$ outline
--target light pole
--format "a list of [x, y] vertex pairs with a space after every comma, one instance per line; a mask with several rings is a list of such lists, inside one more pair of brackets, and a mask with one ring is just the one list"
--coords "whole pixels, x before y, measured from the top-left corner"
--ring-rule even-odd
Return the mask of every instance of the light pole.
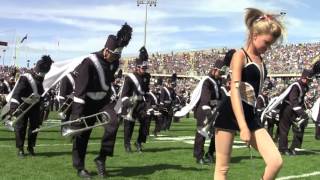
[[145, 6], [145, 20], [144, 35], [144, 46], [146, 46], [146, 39], [147, 29], [146, 31], [147, 25], [147, 14], [148, 4], [151, 8], [152, 6], [156, 7], [157, 1], [158, 0], [137, 0], [137, 6], [141, 5], [139, 4], [144, 4]]

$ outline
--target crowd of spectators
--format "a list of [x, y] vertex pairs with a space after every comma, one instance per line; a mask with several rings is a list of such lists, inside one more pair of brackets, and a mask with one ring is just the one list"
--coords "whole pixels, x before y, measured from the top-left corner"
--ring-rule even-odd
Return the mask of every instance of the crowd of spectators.
[[312, 60], [320, 55], [320, 43], [307, 43], [303, 44], [297, 44], [279, 45], [272, 48], [272, 51], [267, 51], [267, 52], [264, 57], [263, 57], [266, 62], [267, 68], [270, 74], [297, 74], [301, 73], [304, 68], [309, 68], [311, 64]]
[[[154, 75], [167, 75], [167, 78], [170, 78], [171, 74], [176, 73], [180, 79], [177, 81], [178, 89], [183, 89], [192, 91], [200, 77], [196, 78], [180, 78], [183, 77], [194, 77], [206, 75], [216, 60], [223, 59], [224, 55], [228, 50], [227, 48], [222, 48], [218, 49], [214, 49], [194, 51], [184, 52], [172, 52], [164, 54], [158, 53], [149, 54], [149, 72]], [[272, 48], [272, 50], [266, 52], [263, 58], [267, 67], [269, 75], [276, 75], [283, 74], [279, 77], [274, 77], [270, 79], [271, 84], [275, 87], [273, 91], [274, 95], [279, 93], [291, 83], [295, 81], [304, 68], [309, 68], [312, 62], [316, 57], [320, 58], [320, 43], [306, 43], [304, 44], [296, 44], [278, 45]], [[14, 77], [16, 80], [18, 75], [31, 70], [24, 67], [19, 68], [12, 66], [0, 66], [0, 74], [1, 78], [9, 79]], [[136, 57], [126, 57], [122, 62], [121, 68], [126, 72], [131, 72]], [[311, 85], [311, 93], [317, 97], [320, 90], [319, 86], [320, 82], [315, 78]], [[296, 74], [295, 78], [284, 77], [289, 74]]]
[[[149, 72], [152, 74], [168, 74], [177, 73], [178, 77], [180, 75], [186, 76], [190, 75], [195, 76], [201, 76], [206, 75], [208, 71], [215, 61], [219, 59], [223, 59], [225, 52], [229, 49], [225, 48], [218, 49], [214, 49], [194, 51], [184, 52], [172, 52], [167, 54], [163, 54], [155, 53], [150, 55], [149, 60]], [[304, 44], [293, 44], [279, 45], [272, 47], [272, 50], [266, 52], [263, 58], [267, 66], [268, 72], [270, 74], [300, 74], [304, 68], [309, 67], [311, 63], [314, 58], [320, 55], [320, 43], [306, 43]], [[135, 57], [124, 58], [128, 61], [127, 66], [130, 68], [134, 63]]]

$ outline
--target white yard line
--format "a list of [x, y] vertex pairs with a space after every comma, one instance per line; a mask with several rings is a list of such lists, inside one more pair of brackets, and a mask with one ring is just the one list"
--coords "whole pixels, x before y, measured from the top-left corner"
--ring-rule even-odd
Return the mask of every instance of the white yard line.
[[[173, 141], [178, 142], [182, 142], [188, 144], [194, 144], [194, 136], [180, 136], [178, 137], [161, 137], [155, 138], [156, 140], [161, 141], [170, 141], [175, 142]], [[247, 147], [244, 142], [240, 141], [234, 141], [235, 144], [237, 144], [237, 145], [233, 145], [233, 148], [237, 149], [240, 148], [245, 148]], [[210, 142], [210, 140], [206, 140], [205, 145], [207, 147], [209, 146]]]
[[[56, 143], [58, 144], [37, 144], [36, 147], [47, 147], [62, 146], [71, 146], [74, 144], [70, 143], [60, 143], [62, 144]], [[14, 143], [13, 145], [1, 145], [0, 143], [0, 148], [15, 148], [15, 147]], [[156, 143], [169, 142], [175, 142], [173, 141], [150, 141], [146, 143], [149, 144]], [[100, 141], [99, 143], [88, 143], [88, 145], [101, 145]], [[121, 142], [117, 142], [119, 143], [115, 143], [118, 144], [124, 144]], [[27, 145], [24, 146], [27, 147]]]
[[305, 177], [316, 176], [320, 175], [320, 171], [315, 171], [315, 172], [298, 175], [295, 175], [284, 177], [277, 178], [276, 180], [282, 180], [297, 179], [303, 178]]

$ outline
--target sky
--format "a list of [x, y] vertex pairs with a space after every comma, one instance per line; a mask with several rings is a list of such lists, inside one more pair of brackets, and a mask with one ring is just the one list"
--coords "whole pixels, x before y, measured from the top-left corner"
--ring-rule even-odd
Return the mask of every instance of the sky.
[[[0, 11], [0, 41], [5, 41], [9, 43], [8, 47], [0, 46], [0, 64], [10, 65], [15, 63], [20, 66], [27, 66], [27, 59], [32, 64], [45, 54], [49, 54], [56, 62], [88, 54], [102, 49], [109, 34], [115, 34], [125, 22], [133, 27], [133, 36], [131, 42], [123, 51], [123, 56], [138, 56], [138, 51], [144, 43], [145, 5], [137, 6], [137, 0], [41, 0], [1, 0]], [[148, 13], [146, 45], [149, 53], [159, 52], [163, 53], [170, 52], [226, 47], [233, 48], [240, 48], [246, 40], [246, 28], [244, 24], [244, 16], [245, 8], [254, 7], [269, 12], [275, 13], [286, 12], [283, 21], [287, 30], [287, 36], [284, 43], [296, 43], [319, 42], [320, 38], [320, 14], [318, 10], [320, 6], [320, 1], [316, 0], [157, 0], [156, 6], [147, 7]], [[25, 34], [27, 39], [20, 43]], [[17, 60], [12, 61], [15, 55]]]

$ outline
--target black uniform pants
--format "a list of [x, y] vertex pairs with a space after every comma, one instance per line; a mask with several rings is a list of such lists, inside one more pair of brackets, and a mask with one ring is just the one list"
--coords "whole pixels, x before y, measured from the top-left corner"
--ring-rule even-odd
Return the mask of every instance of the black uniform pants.
[[297, 115], [296, 114], [289, 105], [285, 105], [281, 108], [280, 112], [279, 131], [279, 143], [278, 141], [279, 147], [279, 151], [284, 151], [288, 150], [288, 135], [290, 128], [292, 125], [292, 120], [296, 119]]
[[[126, 146], [130, 146], [130, 144], [133, 132], [134, 131], [135, 121], [132, 121], [124, 120], [124, 145]], [[139, 130], [138, 138], [137, 139], [137, 143], [145, 143], [147, 138], [147, 118], [145, 117], [139, 117], [138, 120], [140, 125]]]
[[320, 140], [320, 107], [319, 109], [318, 116], [316, 121], [315, 124], [315, 138]]
[[23, 118], [16, 123], [15, 127], [16, 147], [20, 149], [21, 148], [22, 149], [24, 145], [25, 138], [27, 130], [28, 123], [29, 121], [28, 136], [28, 147], [35, 147], [37, 135], [39, 133], [33, 133], [31, 132], [40, 126], [40, 105], [39, 103], [37, 104], [29, 110]]
[[[114, 110], [114, 104], [109, 104], [105, 105], [106, 100], [98, 101], [92, 101], [86, 100], [85, 112], [85, 116], [91, 115], [99, 112], [106, 111], [109, 115], [111, 119], [110, 119], [109, 123], [104, 126], [104, 133], [101, 142], [101, 146], [100, 151], [98, 156], [101, 160], [105, 160], [107, 156], [113, 156], [114, 148], [116, 137], [116, 135], [119, 125], [116, 114]], [[72, 153], [73, 165], [76, 169], [80, 170], [85, 168], [85, 158], [87, 149], [88, 141], [90, 137], [92, 130], [84, 131], [74, 137], [73, 144]], [[95, 123], [96, 119], [93, 118], [86, 121], [89, 126]]]
[[160, 122], [160, 126], [161, 124], [160, 128], [161, 132], [163, 130], [167, 130], [165, 129], [166, 127], [166, 123], [168, 115], [168, 113], [163, 111], [162, 113], [161, 111], [161, 114], [159, 118]]
[[165, 128], [166, 130], [170, 130], [171, 124], [172, 124], [173, 116], [173, 112], [171, 111], [170, 110], [166, 119], [166, 124]]
[[153, 118], [155, 122], [154, 132], [153, 133], [155, 134], [160, 132], [161, 128], [161, 117], [159, 116], [153, 116], [152, 120]]
[[145, 122], [146, 120], [146, 133], [148, 137], [150, 133], [151, 120], [152, 122], [153, 116], [151, 115], [152, 116], [148, 115], [147, 114], [146, 118]]
[[318, 121], [315, 125], [315, 135], [316, 139], [320, 139], [320, 124]]
[[293, 127], [292, 129], [293, 133], [293, 138], [292, 143], [290, 147], [291, 150], [294, 150], [296, 148], [301, 148], [303, 140], [304, 132], [306, 127], [308, 123], [308, 120], [306, 120], [301, 126], [301, 128], [299, 129]]
[[169, 108], [166, 109], [169, 111], [164, 111], [160, 112], [163, 114], [160, 116], [161, 120], [161, 130], [168, 130], [170, 129], [173, 116], [173, 114]]
[[[204, 155], [205, 150], [204, 152], [205, 137], [204, 137], [196, 131], [194, 143], [194, 149], [193, 156], [197, 159], [199, 159], [203, 157]], [[198, 106], [195, 111], [195, 115], [197, 122], [197, 129], [199, 129], [203, 128], [206, 117], [205, 112], [200, 108], [203, 106]], [[211, 139], [210, 144], [208, 150], [208, 154], [212, 155], [213, 156], [214, 151], [215, 153], [215, 140], [214, 135]]]
[[275, 139], [276, 137], [277, 139], [278, 135], [279, 131], [278, 133], [279, 128], [278, 127], [276, 131], [274, 135], [274, 129], [275, 125], [278, 126], [279, 122], [277, 121], [275, 117], [270, 117], [272, 118], [268, 118], [267, 121], [267, 130], [270, 136]]
[[216, 149], [215, 148], [215, 134], [214, 132], [212, 138], [211, 136], [210, 144], [208, 150], [208, 154], [212, 156], [214, 155], [212, 154], [214, 154]]

